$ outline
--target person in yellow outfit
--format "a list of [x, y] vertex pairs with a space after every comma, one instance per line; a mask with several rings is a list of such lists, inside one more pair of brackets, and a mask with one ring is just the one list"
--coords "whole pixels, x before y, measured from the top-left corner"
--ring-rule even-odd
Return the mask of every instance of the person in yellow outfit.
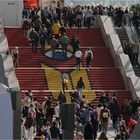
[[56, 36], [55, 37], [57, 40], [59, 38], [59, 34], [61, 26], [58, 20], [56, 20], [54, 24], [52, 26], [52, 34]]

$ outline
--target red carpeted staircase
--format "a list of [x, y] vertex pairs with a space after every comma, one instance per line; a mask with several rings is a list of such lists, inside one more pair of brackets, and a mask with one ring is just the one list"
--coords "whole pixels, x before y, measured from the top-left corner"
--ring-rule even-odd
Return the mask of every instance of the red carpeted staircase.
[[[93, 47], [91, 48], [92, 50], [94, 55], [94, 59], [92, 63], [92, 67], [90, 71], [86, 73], [88, 73], [89, 80], [91, 85], [91, 88], [96, 91], [97, 98], [93, 101], [93, 105], [97, 105], [99, 97], [102, 92], [106, 92], [107, 93], [112, 94], [115, 92], [117, 93], [117, 97], [120, 103], [123, 103], [124, 99], [127, 98], [131, 98], [131, 93], [126, 88], [123, 81], [122, 76], [118, 68], [115, 67], [109, 48], [105, 47], [105, 46], [101, 33], [99, 29], [67, 29], [66, 33], [70, 38], [74, 34], [76, 34], [80, 41], [81, 46], [81, 50], [83, 54], [82, 61], [82, 66], [85, 67], [86, 65], [84, 54], [86, 50], [89, 47]], [[44, 96], [52, 96], [50, 92], [42, 91], [48, 89], [47, 83], [44, 72], [41, 68], [41, 63], [43, 63], [47, 65], [48, 66], [56, 68], [63, 69], [63, 67], [69, 68], [73, 68], [74, 67], [76, 62], [74, 58], [72, 58], [65, 60], [52, 60], [49, 58], [41, 54], [40, 50], [39, 48], [37, 54], [33, 53], [32, 53], [31, 49], [27, 40], [23, 35], [20, 29], [5, 29], [5, 32], [8, 38], [9, 45], [10, 47], [10, 52], [13, 47], [11, 46], [20, 46], [19, 48], [20, 56], [19, 63], [19, 67], [15, 70], [17, 77], [18, 78], [21, 90], [25, 90], [29, 89], [37, 91], [32, 93], [37, 97], [39, 101], [42, 101]], [[18, 40], [13, 38], [15, 37], [13, 36], [18, 36]], [[24, 46], [29, 46], [27, 47]]]
[[29, 46], [29, 42], [25, 36], [23, 34], [22, 30], [19, 28], [5, 28], [4, 31], [8, 39], [9, 46]]
[[71, 37], [75, 34], [77, 38], [78, 38], [80, 42], [80, 46], [86, 46], [99, 47], [103, 47], [105, 45], [100, 31], [99, 29], [68, 29], [66, 32], [66, 33], [69, 38], [73, 38]]
[[[31, 53], [31, 48], [29, 47], [19, 47], [20, 56], [19, 59], [19, 67], [31, 67], [36, 68], [40, 67], [40, 63], [42, 62], [50, 66], [55, 67], [68, 67], [75, 66], [76, 62], [75, 58], [73, 57], [64, 61], [65, 60], [53, 60], [49, 58], [44, 55], [42, 55], [40, 50], [38, 47], [38, 51], [37, 54], [33, 53]], [[111, 55], [109, 51], [109, 48], [101, 47], [94, 47], [90, 49], [92, 50], [94, 55], [94, 59], [92, 63], [92, 66], [95, 67], [107, 67], [114, 66], [114, 63], [112, 59]], [[86, 65], [86, 60], [84, 59], [84, 55], [87, 48], [88, 47], [82, 47], [81, 50], [83, 54], [82, 59], [82, 63], [85, 68]], [[15, 47], [10, 47], [10, 52], [13, 48]]]
[[16, 74], [18, 81], [19, 79], [19, 84], [21, 88], [21, 90], [29, 90], [27, 89], [36, 90], [44, 90], [48, 89], [47, 87], [47, 83], [45, 77], [44, 71], [43, 70], [38, 68], [39, 69], [27, 68], [17, 68], [19, 69], [15, 69]]
[[114, 67], [97, 67], [93, 68], [93, 69], [89, 71], [89, 75], [90, 81], [92, 85], [92, 88], [98, 90], [120, 90], [125, 89], [125, 87], [120, 73], [118, 69]]

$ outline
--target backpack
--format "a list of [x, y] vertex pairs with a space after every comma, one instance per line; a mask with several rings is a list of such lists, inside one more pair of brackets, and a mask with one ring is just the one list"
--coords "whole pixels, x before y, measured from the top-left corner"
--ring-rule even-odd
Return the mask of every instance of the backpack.
[[91, 56], [91, 52], [89, 50], [87, 53], [87, 58], [89, 58], [90, 60]]
[[102, 114], [103, 121], [104, 120], [108, 120], [109, 116], [109, 114], [107, 110], [104, 110]]
[[67, 45], [68, 43], [68, 38], [66, 36], [62, 36], [60, 39], [60, 43], [63, 45]]

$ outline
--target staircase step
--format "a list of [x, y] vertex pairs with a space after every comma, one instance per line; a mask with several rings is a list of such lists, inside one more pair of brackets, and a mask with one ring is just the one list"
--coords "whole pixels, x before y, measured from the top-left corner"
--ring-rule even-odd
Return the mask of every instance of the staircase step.
[[[19, 46], [19, 67], [15, 69], [16, 75], [20, 85], [20, 89], [24, 91], [30, 89], [37, 92], [33, 92], [33, 97], [37, 97], [37, 101], [42, 102], [45, 96], [51, 96], [53, 99], [53, 106], [55, 106], [56, 99], [59, 93], [60, 92], [48, 92], [45, 90], [58, 90], [58, 91], [62, 89], [60, 79], [60, 72], [65, 70], [69, 75], [69, 82], [68, 89], [73, 89], [76, 85], [78, 79], [81, 75], [83, 77], [85, 84], [85, 89], [94, 90], [98, 91], [96, 92], [92, 91], [92, 93], [90, 92], [85, 93], [87, 98], [92, 102], [92, 106], [97, 106], [99, 102], [99, 98], [101, 94], [98, 90], [113, 94], [110, 92], [114, 91], [117, 92], [117, 97], [120, 104], [123, 103], [125, 98], [131, 98], [131, 94], [130, 91], [127, 91], [124, 84], [121, 74], [118, 68], [116, 68], [110, 52], [109, 48], [105, 47], [105, 45], [100, 29], [66, 29], [66, 34], [71, 38], [75, 33], [78, 38], [80, 42], [81, 50], [83, 54], [82, 59], [82, 67], [80, 71], [75, 70], [76, 62], [75, 58], [73, 57], [66, 60], [53, 60], [41, 54], [40, 48], [38, 48], [37, 54], [31, 52], [31, 48], [27, 39], [23, 34], [21, 29], [15, 28], [9, 29], [11, 28], [5, 28], [5, 32], [7, 36], [10, 48], [10, 53], [14, 46]], [[85, 50], [90, 47], [94, 54], [93, 59], [91, 63], [91, 68], [88, 72], [85, 68], [86, 66], [86, 61], [84, 57]], [[119, 30], [118, 32], [122, 37], [120, 38], [124, 39], [126, 35]], [[66, 95], [68, 101], [70, 102], [70, 96], [68, 92]], [[49, 45], [46, 45], [46, 48], [49, 49]], [[26, 94], [23, 92], [23, 96]], [[44, 65], [44, 67], [41, 66]]]

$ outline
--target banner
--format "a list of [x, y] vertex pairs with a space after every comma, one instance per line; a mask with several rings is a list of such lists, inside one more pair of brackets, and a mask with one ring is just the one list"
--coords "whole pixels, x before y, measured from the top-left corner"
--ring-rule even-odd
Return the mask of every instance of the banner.
[[25, 8], [26, 7], [39, 7], [39, 0], [23, 0]]

